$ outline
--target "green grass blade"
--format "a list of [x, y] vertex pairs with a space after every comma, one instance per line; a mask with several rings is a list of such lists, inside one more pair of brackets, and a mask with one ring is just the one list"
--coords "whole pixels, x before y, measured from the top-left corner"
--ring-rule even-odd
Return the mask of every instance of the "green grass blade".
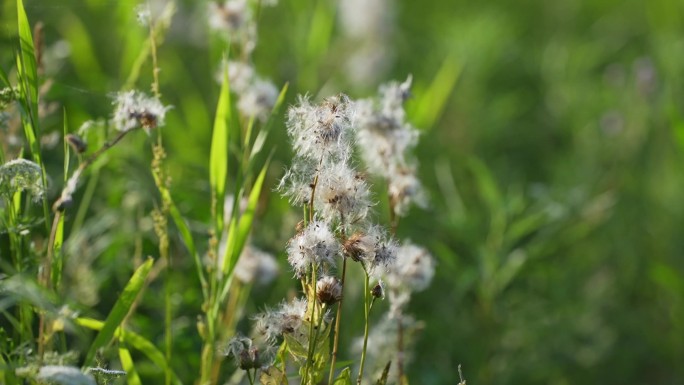
[[20, 48], [21, 52], [20, 56], [22, 65], [18, 67], [19, 73], [27, 86], [28, 95], [31, 102], [31, 108], [33, 113], [37, 113], [37, 107], [38, 93], [37, 64], [35, 56], [34, 46], [31, 28], [23, 4], [23, 0], [17, 0], [18, 28], [18, 32], [20, 40]]
[[129, 351], [123, 344], [119, 344], [119, 356], [121, 364], [123, 369], [126, 373], [126, 379], [128, 385], [142, 385], [141, 380], [136, 370], [134, 365], [133, 360]]
[[11, 87], [8, 77], [5, 71], [1, 68], [0, 69], [0, 79], [3, 83], [5, 87]]
[[212, 191], [214, 203], [216, 234], [221, 234], [223, 227], [223, 209], [228, 167], [228, 152], [229, 130], [228, 125], [231, 120], [231, 112], [230, 89], [227, 72], [224, 71], [223, 79], [215, 119], [213, 130], [210, 157], [210, 184]]
[[411, 116], [417, 127], [427, 130], [432, 128], [441, 115], [461, 73], [462, 69], [462, 64], [457, 61], [454, 55], [450, 55], [445, 60], [429, 86], [411, 111]]
[[94, 340], [87, 354], [84, 362], [84, 366], [91, 365], [98, 349], [108, 344], [114, 335], [114, 333], [128, 313], [133, 303], [143, 287], [146, 279], [154, 262], [153, 258], [150, 258], [138, 268], [129, 281], [119, 297], [107, 318], [103, 327]]
[[273, 123], [274, 120], [280, 118], [279, 113], [281, 107], [284, 102], [289, 86], [289, 83], [285, 83], [282, 88], [276, 101], [266, 122], [262, 131], [268, 131]]
[[[170, 371], [172, 378], [172, 382], [175, 384], [181, 384], [181, 383], [176, 374], [170, 367], [167, 362], [164, 355], [153, 343], [136, 333], [128, 330], [124, 330], [122, 340], [128, 345], [143, 353], [149, 360], [153, 362], [156, 366], [165, 371]], [[102, 330], [105, 322], [89, 318], [78, 318], [75, 320], [78, 325], [94, 330]], [[115, 334], [121, 332], [121, 328], [117, 328]]]
[[240, 218], [237, 230], [237, 237], [234, 252], [229, 270], [227, 272], [228, 274], [232, 273], [232, 270], [239, 255], [244, 247], [252, 226], [256, 208], [263, 186], [267, 169], [270, 162], [268, 160], [260, 172], [253, 186], [249, 196], [247, 206], [244, 213]]
[[[203, 265], [198, 254], [197, 253], [192, 234], [186, 222], [174, 202], [170, 196], [164, 198], [169, 204], [169, 212], [189, 252], [193, 258], [197, 271], [198, 277], [200, 281], [204, 297], [207, 298], [207, 281], [204, 274]], [[163, 193], [168, 195], [168, 190]]]

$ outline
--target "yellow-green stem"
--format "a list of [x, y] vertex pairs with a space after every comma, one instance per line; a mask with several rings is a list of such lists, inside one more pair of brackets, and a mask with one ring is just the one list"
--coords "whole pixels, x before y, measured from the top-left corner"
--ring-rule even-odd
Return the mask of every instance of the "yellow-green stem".
[[364, 283], [364, 312], [365, 318], [364, 335], [364, 339], [361, 358], [359, 372], [357, 380], [357, 385], [361, 384], [362, 379], [364, 370], [366, 355], [368, 338], [369, 330], [369, 318], [370, 308], [372, 304], [369, 299], [370, 294], [369, 285], [369, 276], [366, 272]]

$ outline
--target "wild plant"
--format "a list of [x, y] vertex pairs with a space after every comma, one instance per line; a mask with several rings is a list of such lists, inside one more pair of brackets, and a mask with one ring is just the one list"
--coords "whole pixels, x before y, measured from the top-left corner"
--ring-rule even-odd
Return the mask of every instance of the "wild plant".
[[[3, 107], [17, 103], [31, 159], [6, 160], [0, 152], [0, 206], [11, 258], [2, 265], [9, 278], [2, 280], [2, 290], [10, 294], [10, 300], [2, 303], [2, 310], [12, 328], [2, 346], [3, 383], [12, 384], [28, 381], [87, 384], [106, 383], [124, 377], [129, 384], [141, 384], [133, 349], [157, 365], [167, 385], [182, 383], [171, 362], [178, 353], [174, 352], [173, 254], [192, 258], [203, 301], [197, 305], [197, 331], [201, 342], [197, 384], [218, 384], [230, 370], [223, 366], [224, 356], [233, 356], [239, 369], [232, 378], [239, 382], [243, 374], [249, 383], [284, 384], [294, 380], [304, 384], [351, 384], [354, 369], [357, 384], [396, 377], [400, 383], [407, 383], [404, 371], [407, 330], [416, 331], [413, 318], [405, 314], [411, 291], [425, 289], [433, 274], [433, 260], [425, 249], [395, 239], [399, 220], [413, 203], [423, 207], [427, 202], [415, 172], [417, 166], [410, 153], [417, 141], [417, 131], [406, 122], [403, 104], [408, 99], [411, 79], [381, 87], [379, 98], [355, 101], [341, 93], [318, 102], [303, 95], [288, 110], [285, 123], [295, 156], [276, 189], [301, 211], [301, 220], [283, 251], [302, 294], [253, 316], [254, 326], [250, 338], [237, 332], [252, 282], [271, 276], [278, 266], [273, 258], [248, 243], [271, 156], [263, 154], [270, 126], [283, 102], [288, 85], [279, 90], [256, 72], [251, 55], [257, 42], [256, 23], [264, 3], [235, 0], [209, 5], [209, 25], [223, 40], [224, 55], [218, 76], [221, 86], [211, 136], [211, 147], [208, 158], [210, 222], [199, 231], [190, 226], [174, 201], [173, 183], [166, 161], [164, 127], [173, 107], [163, 103], [158, 54], [176, 8], [171, 3], [161, 10], [144, 3], [136, 9], [141, 26], [147, 30], [147, 42], [123, 89], [113, 95], [111, 117], [85, 122], [77, 132], [69, 132], [65, 111], [63, 136], [64, 162], [61, 192], [49, 195], [50, 177], [40, 148], [40, 55], [21, 1], [17, 0], [20, 43], [15, 87], [3, 71]], [[61, 299], [69, 242], [77, 237], [92, 195], [78, 193], [92, 171], [106, 166], [108, 151], [127, 140], [149, 141], [150, 175], [154, 182], [154, 208], [149, 214], [156, 239], [156, 255], [140, 261], [104, 320], [82, 316]], [[342, 306], [349, 285], [360, 284], [348, 278], [350, 268], [362, 273], [363, 334], [359, 361], [339, 364], [341, 333], [355, 334], [344, 328]], [[163, 342], [155, 344], [128, 325], [144, 290], [160, 276], [163, 288]], [[392, 304], [386, 319], [398, 326], [391, 339], [395, 347], [392, 356], [377, 357], [371, 331], [372, 311], [386, 295]], [[373, 177], [381, 182], [389, 209], [389, 229], [375, 223]], [[94, 330], [97, 334], [81, 357], [69, 347], [68, 331], [77, 328]], [[151, 93], [134, 88], [145, 62], [152, 68]], [[116, 342], [119, 369], [107, 369], [106, 350]], [[373, 360], [385, 370], [381, 375], [366, 368]], [[78, 219], [70, 230], [65, 219], [75, 211]], [[42, 218], [36, 219], [33, 205], [41, 206]], [[183, 248], [174, 248], [174, 238], [182, 240]], [[391, 361], [398, 373], [388, 376]]]

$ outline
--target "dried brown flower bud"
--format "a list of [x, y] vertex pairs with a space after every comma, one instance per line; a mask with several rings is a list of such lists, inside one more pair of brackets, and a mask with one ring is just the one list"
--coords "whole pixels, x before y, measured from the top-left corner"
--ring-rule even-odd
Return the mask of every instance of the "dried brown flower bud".
[[342, 296], [342, 286], [337, 278], [331, 276], [327, 276], [318, 280], [316, 287], [316, 293], [318, 300], [322, 303], [327, 305], [331, 305], [341, 300]]
[[384, 299], [385, 296], [384, 291], [384, 286], [381, 280], [371, 289], [371, 295], [372, 295], [374, 299]]
[[87, 144], [83, 139], [78, 136], [74, 134], [67, 134], [65, 138], [67, 142], [72, 148], [73, 150], [79, 154], [80, 154], [84, 153], [87, 149]]

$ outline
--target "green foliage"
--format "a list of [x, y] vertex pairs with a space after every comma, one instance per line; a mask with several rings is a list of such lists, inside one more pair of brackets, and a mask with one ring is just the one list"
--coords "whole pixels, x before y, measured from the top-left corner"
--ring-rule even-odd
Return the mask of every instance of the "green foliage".
[[[237, 330], [248, 331], [248, 317], [299, 291], [282, 252], [298, 221], [284, 200], [272, 192], [290, 159], [282, 106], [294, 104], [296, 95], [308, 93], [312, 99], [342, 91], [357, 99], [371, 95], [380, 83], [412, 74], [414, 84], [407, 117], [422, 133], [416, 155], [430, 204], [427, 211], [414, 210], [398, 226], [397, 235], [423, 243], [440, 260], [433, 286], [415, 297], [408, 309], [421, 320], [404, 370], [413, 384], [459, 383], [455, 368], [461, 362], [471, 384], [676, 383], [684, 377], [684, 277], [682, 224], [684, 220], [682, 157], [684, 148], [682, 4], [676, 1], [541, 1], [472, 3], [460, 0], [397, 1], [385, 15], [388, 27], [358, 40], [347, 36], [335, 2], [296, 0], [258, 9], [258, 45], [249, 55], [207, 30], [205, 2], [180, 1], [155, 10], [159, 18], [150, 26], [138, 26], [132, 2], [5, 0], [0, 5], [0, 168], [19, 157], [37, 164], [45, 201], [42, 206], [32, 203], [30, 191], [4, 193], [0, 207], [0, 273], [4, 295], [0, 300], [0, 383], [17, 384], [27, 380], [14, 373], [37, 360], [40, 327], [57, 325], [44, 349], [62, 353], [77, 348], [84, 368], [100, 363], [129, 372], [114, 383], [161, 383], [161, 372], [170, 372], [172, 384], [197, 382], [205, 344], [213, 355]], [[75, 168], [117, 134], [107, 122], [112, 113], [110, 94], [135, 88], [147, 91], [153, 82], [152, 45], [157, 47], [159, 86], [165, 105], [173, 105], [164, 128], [131, 134], [94, 161], [77, 185], [72, 206], [59, 215], [49, 210]], [[266, 121], [240, 116], [235, 84], [214, 79], [222, 57], [247, 61], [282, 89]], [[342, 324], [352, 332], [342, 334], [335, 384], [352, 384], [353, 341], [363, 335], [363, 271], [350, 269]], [[281, 274], [276, 282], [265, 285], [241, 283], [232, 275], [245, 247], [251, 243], [277, 255]], [[299, 381], [293, 362], [306, 360], [311, 352], [300, 341], [287, 336], [274, 365], [256, 377], [264, 385]], [[387, 38], [370, 53], [387, 52], [388, 62], [370, 81], [354, 82], [348, 60], [373, 37]], [[153, 266], [146, 256], [159, 254], [150, 212], [168, 204], [169, 263]], [[149, 166], [157, 136], [163, 138], [170, 189], [158, 189]], [[325, 382], [330, 363], [328, 339], [317, 334], [310, 377]], [[209, 382], [224, 383], [237, 371], [216, 353], [207, 367]], [[364, 381], [393, 384], [397, 363], [383, 376], [387, 361], [368, 363]], [[69, 133], [81, 133], [91, 150], [82, 157], [55, 143]], [[387, 223], [385, 195], [376, 194], [378, 219]], [[371, 328], [387, 306], [378, 300], [370, 316]], [[230, 218], [223, 218], [226, 193], [235, 196]], [[165, 339], [164, 314], [172, 314], [170, 346]], [[170, 309], [160, 300], [164, 282], [170, 283]], [[217, 252], [224, 231], [228, 251], [219, 265]], [[0, 192], [21, 180], [1, 178]], [[86, 121], [96, 121], [89, 130], [78, 131]], [[51, 271], [48, 285], [39, 272]], [[211, 316], [212, 340], [207, 335]]]

